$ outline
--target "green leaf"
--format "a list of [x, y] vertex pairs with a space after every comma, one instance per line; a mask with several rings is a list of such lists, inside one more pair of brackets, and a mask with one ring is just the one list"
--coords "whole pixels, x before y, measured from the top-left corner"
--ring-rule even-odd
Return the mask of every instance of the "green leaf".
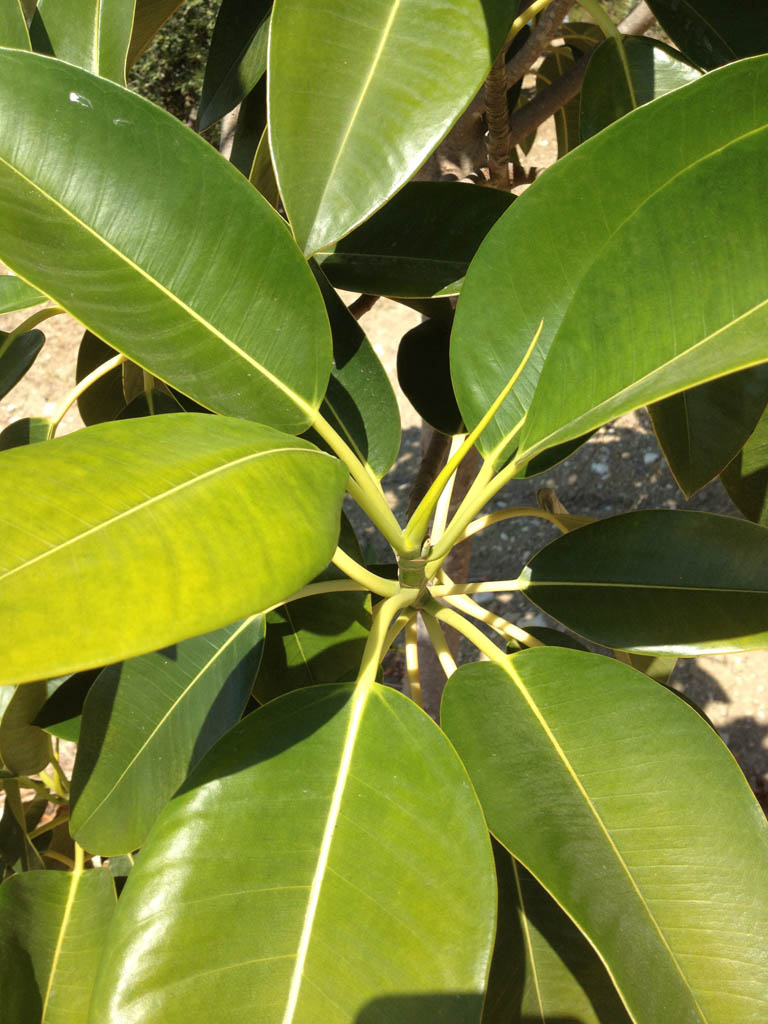
[[0, 0], [0, 46], [4, 46], [27, 50], [31, 50], [31, 44], [23, 9], [20, 0]]
[[[316, 277], [325, 302], [332, 333], [334, 362], [321, 413], [351, 447], [363, 463], [368, 465], [380, 479], [393, 465], [398, 455], [401, 441], [401, 420], [396, 398], [386, 372], [366, 335], [322, 273], [317, 273]], [[313, 441], [323, 447], [323, 443], [312, 434]]]
[[32, 418], [22, 418], [13, 422], [0, 433], [0, 452], [16, 447], [43, 442], [47, 440], [51, 420], [44, 418], [34, 417]]
[[736, 9], [726, 0], [648, 0], [648, 4], [664, 30], [684, 53], [702, 67], [709, 69], [746, 57], [762, 53], [768, 50], [768, 17], [763, 0], [741, 0]]
[[450, 325], [436, 320], [426, 320], [410, 330], [402, 337], [397, 354], [397, 369], [398, 381], [403, 392], [421, 417], [430, 425], [443, 433], [452, 435], [463, 431], [463, 423], [452, 385], [449, 360]]
[[[125, 405], [122, 367], [116, 367], [97, 380], [79, 396], [77, 401], [78, 411], [84, 423], [89, 426], [115, 419]], [[85, 331], [78, 350], [76, 369], [76, 383], [80, 382], [95, 369], [116, 355], [116, 351], [89, 331]]]
[[278, 209], [280, 195], [274, 171], [269, 145], [268, 130], [265, 128], [256, 148], [248, 175], [249, 181], [273, 208]]
[[136, 0], [133, 26], [126, 65], [130, 68], [147, 48], [157, 32], [181, 5], [184, 0]]
[[753, 524], [723, 516], [691, 511], [645, 510], [604, 519], [558, 538], [532, 558], [520, 575], [525, 595], [547, 613], [580, 635], [607, 647], [647, 653], [687, 656], [764, 648], [768, 643], [768, 531]]
[[447, 182], [411, 182], [364, 223], [335, 245], [319, 251], [315, 257], [334, 287], [365, 293], [401, 297], [424, 297], [458, 293], [468, 266], [486, 234], [516, 197], [497, 190]]
[[716, 477], [744, 446], [766, 407], [768, 400], [768, 365], [761, 365], [703, 384], [657, 403], [649, 408], [656, 436], [678, 485], [688, 498]]
[[131, 852], [141, 846], [159, 813], [190, 771], [214, 743], [239, 720], [247, 702], [258, 668], [264, 634], [264, 617], [254, 616], [240, 623], [104, 669], [86, 698], [79, 744], [71, 786], [71, 832], [76, 841], [91, 852], [109, 856]]
[[[280, 602], [318, 573], [328, 563], [336, 545], [346, 472], [340, 463], [306, 443], [250, 422], [180, 413], [104, 424], [43, 444], [3, 453], [4, 523], [0, 544], [0, 616], [15, 623], [14, 635], [3, 636], [0, 681], [7, 683], [46, 678], [138, 655], [224, 625]], [[45, 644], [18, 644], [17, 636], [45, 637]]]
[[133, 23], [135, 0], [69, 0], [65, 5], [59, 0], [38, 0], [35, 18], [38, 30], [44, 34], [51, 51], [57, 58], [125, 86], [126, 61]]
[[17, 688], [3, 713], [0, 723], [0, 760], [7, 769], [17, 775], [33, 775], [47, 766], [51, 759], [51, 741], [47, 733], [32, 723], [51, 692], [46, 682], [37, 682]]
[[[331, 357], [329, 330], [322, 303], [310, 272], [279, 217], [234, 168], [208, 144], [163, 111], [120, 87], [73, 67], [22, 51], [2, 51], [0, 58], [0, 255], [18, 274], [56, 300], [99, 337], [166, 382], [214, 411], [251, 418], [290, 432], [301, 432], [312, 421], [326, 387]], [[47, 145], [53, 108], [57, 127], [55, 153]], [[30, 86], [19, 92], [20, 79]]]
[[484, 664], [465, 665], [448, 681], [442, 705], [442, 724], [470, 773], [493, 833], [554, 897], [599, 952], [633, 1019], [641, 1024], [669, 1021], [714, 1024], [758, 1024], [768, 1012], [768, 832], [764, 816], [730, 753], [709, 726], [672, 692], [618, 662], [600, 656], [547, 647], [514, 655], [506, 667]]
[[742, 451], [726, 468], [721, 475], [722, 482], [734, 503], [747, 518], [768, 528], [768, 409], [766, 409]]
[[114, 884], [106, 867], [70, 873], [57, 871], [35, 871], [11, 877], [0, 886], [0, 988], [4, 994], [0, 1022], [7, 1024], [87, 1024], [89, 1003], [96, 970], [116, 903]]
[[[510, 435], [525, 414], [520, 459], [580, 436], [624, 412], [764, 360], [768, 308], [763, 267], [768, 259], [763, 170], [768, 144], [768, 58], [757, 58], [721, 69], [632, 112], [558, 162], [530, 187], [490, 232], [473, 261], [460, 297], [451, 346], [452, 372], [459, 405], [469, 428], [477, 423], [517, 368], [543, 317], [542, 337], [525, 371], [478, 445], [485, 456], [499, 445], [502, 462], [518, 441]], [[519, 244], [521, 239], [534, 239], [536, 246]]]
[[[439, 1020], [459, 1024], [479, 1021], [484, 983], [493, 940], [495, 882], [486, 826], [462, 766], [439, 729], [403, 695], [375, 684], [370, 687], [315, 687], [290, 693], [248, 716], [216, 745], [161, 814], [127, 881], [96, 984], [91, 1014], [103, 1024], [147, 1019], [202, 1024], [219, 1016], [223, 991], [237, 992], [238, 1012], [263, 1024], [315, 1021], [334, 1024], [369, 1019], [422, 1024], [425, 1018], [419, 995], [442, 992], [448, 1005]], [[373, 1014], [372, 1004], [407, 993], [402, 1012]]]
[[[554, 115], [558, 160], [580, 144], [579, 125], [579, 97], [577, 96], [559, 108]], [[536, 72], [536, 86], [539, 91], [553, 84], [574, 65], [576, 57], [570, 46], [564, 45], [554, 49], [544, 59]]]
[[0, 274], [0, 315], [28, 308], [45, 301], [46, 297], [12, 274]]
[[580, 132], [582, 140], [586, 140], [635, 108], [698, 79], [701, 73], [673, 50], [658, 41], [643, 37], [629, 37], [623, 40], [623, 57], [615, 38], [605, 39], [591, 56], [581, 90], [580, 113]]
[[36, 827], [48, 804], [48, 796], [36, 793], [31, 801], [22, 803], [19, 782], [14, 778], [0, 776], [0, 790], [4, 798], [4, 805], [0, 822], [0, 878], [10, 870], [22, 872], [44, 870], [44, 864], [38, 851], [27, 834]]
[[272, 0], [223, 0], [216, 19], [206, 66], [198, 115], [199, 129], [204, 130], [236, 107], [251, 91], [266, 72], [267, 46]]
[[593, 948], [558, 905], [525, 869], [499, 844], [493, 843], [499, 889], [499, 918], [482, 1024], [507, 1024], [511, 1022], [572, 1021], [578, 1024], [630, 1024], [630, 1020], [604, 966]]
[[414, 174], [459, 117], [482, 84], [515, 15], [517, 4], [495, 0], [460, 0], [436, 6], [431, 0], [371, 0], [361, 7], [357, 0], [331, 0], [319, 6], [314, 0], [277, 0], [274, 6], [269, 57], [270, 96], [269, 101], [270, 138], [279, 187], [297, 240], [308, 255], [338, 240], [377, 209]]
[[32, 724], [59, 738], [76, 743], [79, 737], [83, 704], [87, 695], [99, 674], [98, 668], [68, 675], [47, 699], [35, 717]]
[[9, 344], [8, 340], [9, 335], [0, 330], [0, 397], [5, 396], [23, 377], [35, 361], [45, 342], [45, 337], [40, 330], [31, 330], [14, 338]]
[[[240, 109], [234, 134], [230, 160], [233, 164], [246, 178], [250, 178], [257, 149], [266, 129], [266, 77], [263, 77], [242, 102]], [[268, 139], [265, 147], [268, 154]], [[259, 188], [260, 193], [264, 194], [263, 189]], [[270, 199], [270, 205], [275, 205]]]
[[[262, 661], [252, 694], [262, 704], [292, 690], [312, 685], [345, 682], [357, 677], [371, 622], [371, 596], [366, 593], [336, 592], [303, 599], [283, 606], [267, 616], [267, 630]], [[354, 530], [346, 516], [342, 513], [339, 546], [358, 563], [364, 562]], [[347, 578], [331, 564], [317, 579], [322, 580], [343, 579]]]

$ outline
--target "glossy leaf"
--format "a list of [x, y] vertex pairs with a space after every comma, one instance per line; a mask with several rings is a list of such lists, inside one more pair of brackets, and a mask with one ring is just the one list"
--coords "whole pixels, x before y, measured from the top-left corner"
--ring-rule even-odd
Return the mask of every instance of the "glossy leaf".
[[44, 344], [46, 338], [40, 330], [32, 330], [18, 336], [9, 343], [9, 336], [0, 330], [0, 397], [6, 395], [22, 378], [33, 364]]
[[198, 116], [200, 130], [204, 130], [236, 107], [251, 91], [266, 72], [268, 34], [272, 0], [223, 0], [218, 12], [211, 42], [202, 88]]
[[736, 9], [726, 0], [648, 0], [648, 4], [664, 30], [678, 47], [700, 66], [709, 69], [746, 57], [766, 52], [768, 48], [768, 13], [762, 0], [741, 0]]
[[33, 418], [22, 418], [13, 422], [0, 433], [0, 451], [8, 450], [12, 448], [43, 442], [47, 440], [50, 421], [46, 418], [35, 417]]
[[446, 434], [456, 434], [462, 432], [463, 424], [451, 381], [449, 360], [450, 326], [435, 320], [427, 320], [408, 331], [402, 338], [398, 349], [397, 362], [398, 381], [403, 392], [419, 414], [429, 425]]
[[734, 503], [747, 518], [768, 528], [768, 409], [766, 409], [743, 449], [725, 469], [721, 475], [722, 482]]
[[69, 0], [65, 5], [59, 0], [38, 0], [35, 20], [41, 22], [37, 30], [44, 32], [50, 50], [57, 58], [123, 85], [125, 81], [126, 62], [133, 23], [135, 0]]
[[761, 365], [707, 383], [664, 400], [652, 406], [649, 410], [656, 435], [672, 472], [683, 493], [689, 497], [717, 476], [744, 446], [768, 403], [768, 365]]
[[[311, 422], [325, 390], [331, 357], [329, 331], [322, 303], [310, 273], [278, 215], [213, 148], [165, 112], [129, 92], [68, 65], [18, 50], [0, 53], [0, 214], [3, 224], [0, 255], [21, 276], [58, 301], [93, 332], [152, 373], [214, 411], [252, 418], [290, 432], [300, 432]], [[55, 153], [48, 146], [51, 116], [57, 126]], [[20, 78], [30, 86], [18, 91]]]
[[131, 67], [146, 49], [157, 32], [181, 5], [184, 0], [136, 0], [132, 32], [128, 51], [127, 66]]
[[689, 511], [646, 510], [604, 519], [556, 539], [531, 559], [521, 575], [525, 595], [546, 612], [577, 633], [607, 647], [639, 652], [688, 656], [763, 648], [768, 644], [768, 530], [733, 518]]
[[630, 1024], [630, 1020], [604, 966], [593, 948], [559, 906], [525, 869], [499, 844], [493, 843], [499, 889], [497, 934], [482, 1024], [501, 1024], [572, 1021], [576, 1024]]
[[334, 362], [321, 413], [336, 429], [364, 463], [380, 478], [390, 469], [398, 456], [401, 440], [401, 422], [396, 398], [386, 372], [365, 333], [320, 272], [317, 278], [325, 303], [332, 333]]
[[106, 867], [70, 873], [55, 871], [35, 871], [11, 877], [0, 886], [0, 986], [3, 994], [0, 1022], [8, 1024], [87, 1024], [89, 1002], [97, 965], [116, 904], [114, 885]]
[[735, 761], [712, 729], [674, 694], [620, 663], [595, 655], [547, 647], [514, 655], [506, 667], [479, 663], [462, 667], [448, 682], [442, 705], [442, 723], [472, 777], [492, 832], [555, 898], [600, 953], [633, 1019], [640, 1024], [668, 1021], [716, 1024], [755, 1024], [765, 1018], [768, 1002], [768, 834], [765, 819]]
[[418, 995], [437, 992], [445, 994], [445, 1024], [479, 1022], [486, 971], [493, 939], [494, 873], [486, 826], [459, 760], [436, 726], [402, 694], [373, 684], [372, 688], [316, 687], [291, 693], [248, 716], [215, 746], [162, 813], [127, 881], [97, 980], [91, 1014], [104, 1024], [155, 1017], [169, 1024], [196, 1024], [220, 1017], [222, 991], [237, 992], [237, 1015], [256, 1016], [264, 1024], [309, 1021], [348, 1024], [378, 1000], [409, 994], [402, 1012], [388, 1018], [402, 1024], [423, 1024]]
[[0, 616], [15, 623], [17, 635], [46, 637], [46, 644], [19, 644], [5, 633], [0, 672], [2, 683], [46, 678], [131, 657], [219, 627], [281, 601], [318, 573], [329, 561], [336, 544], [346, 472], [340, 463], [306, 443], [246, 421], [181, 414], [103, 424], [48, 443], [3, 453], [4, 522], [0, 546]]
[[10, 771], [17, 775], [30, 775], [44, 769], [51, 761], [51, 743], [48, 734], [32, 723], [49, 696], [49, 688], [47, 682], [37, 682], [17, 688], [0, 718], [0, 762]]
[[269, 59], [270, 92], [269, 105], [270, 139], [280, 191], [298, 242], [308, 255], [338, 240], [378, 208], [413, 175], [452, 126], [482, 84], [515, 15], [517, 4], [495, 0], [457, 0], [437, 5], [430, 0], [373, 0], [362, 6], [354, 0], [335, 0], [319, 5], [312, 0], [276, 0], [273, 13]]
[[591, 56], [581, 89], [580, 112], [580, 132], [582, 141], [587, 139], [634, 109], [698, 79], [701, 72], [684, 60], [670, 48], [659, 42], [645, 37], [628, 37], [623, 40], [624, 61], [614, 38], [606, 39]]
[[[460, 408], [469, 427], [475, 425], [519, 365], [543, 317], [543, 334], [527, 368], [478, 445], [485, 455], [502, 444], [502, 460], [519, 440], [526, 458], [581, 435], [631, 409], [764, 360], [768, 309], [763, 268], [767, 259], [762, 174], [768, 142], [768, 58], [756, 58], [720, 70], [631, 113], [562, 159], [529, 188], [490, 232], [471, 265], [458, 305], [451, 345], [452, 374]], [[522, 436], [511, 433], [526, 413]], [[535, 237], [536, 246], [519, 244]]]
[[0, 274], [0, 314], [5, 314], [30, 307], [45, 301], [45, 296], [12, 274]]
[[255, 616], [243, 622], [104, 669], [86, 698], [77, 757], [71, 785], [71, 833], [78, 843], [93, 853], [110, 856], [130, 852], [142, 846], [154, 820], [193, 767], [224, 733], [236, 724], [245, 708], [259, 664], [264, 634], [264, 617]]
[[[560, 159], [577, 146], [581, 141], [579, 131], [579, 97], [577, 96], [559, 108], [554, 115], [557, 144], [557, 154]], [[544, 59], [536, 72], [537, 91], [553, 84], [574, 65], [576, 59], [570, 46], [565, 45], [554, 48]]]
[[0, 0], [0, 46], [4, 46], [28, 50], [32, 49], [23, 9], [20, 0]]
[[419, 297], [458, 293], [468, 266], [487, 232], [511, 204], [515, 197], [495, 189], [486, 189], [453, 182], [411, 182], [368, 220], [333, 246], [319, 251], [315, 257], [334, 287], [365, 293], [401, 297]]

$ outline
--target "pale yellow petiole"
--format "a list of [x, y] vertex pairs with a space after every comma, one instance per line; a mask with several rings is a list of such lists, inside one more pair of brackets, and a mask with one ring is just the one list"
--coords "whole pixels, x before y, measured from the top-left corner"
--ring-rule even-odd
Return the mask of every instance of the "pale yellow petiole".
[[410, 696], [419, 706], [423, 707], [421, 688], [419, 676], [418, 641], [418, 626], [417, 617], [413, 616], [406, 627], [405, 636], [405, 647], [406, 667]]
[[61, 421], [71, 407], [77, 400], [91, 385], [124, 362], [127, 358], [121, 352], [97, 367], [77, 384], [65, 397], [59, 405], [50, 421], [47, 434], [48, 439], [53, 438]]
[[505, 43], [505, 49], [522, 29], [529, 22], [549, 6], [552, 0], [534, 0], [512, 23], [507, 37]]
[[396, 595], [400, 590], [399, 582], [392, 580], [388, 580], [371, 572], [353, 559], [338, 546], [332, 558], [332, 563], [352, 580], [380, 596], [387, 597]]
[[466, 594], [481, 593], [492, 593], [508, 591], [524, 590], [526, 583], [519, 578], [514, 580], [478, 581], [464, 584], [446, 583], [439, 583], [430, 587], [430, 594], [436, 598]]
[[433, 615], [426, 611], [422, 611], [422, 618], [442, 669], [448, 679], [457, 670], [457, 666], [438, 621]]
[[482, 631], [466, 620], [463, 615], [452, 609], [443, 608], [434, 615], [438, 620], [455, 629], [469, 640], [479, 651], [487, 656], [489, 660], [506, 668], [508, 655], [482, 633]]
[[394, 550], [402, 555], [407, 549], [401, 529], [384, 499], [374, 500], [370, 493], [365, 491], [351, 475], [347, 481], [347, 490], [350, 496], [365, 512], [371, 521], [379, 530]]
[[468, 595], [454, 595], [443, 598], [448, 604], [494, 629], [500, 636], [520, 642], [527, 647], [542, 646], [541, 642], [526, 631], [520, 627], [501, 616], [496, 615], [475, 602]]
[[381, 661], [385, 657], [387, 652], [391, 648], [400, 632], [404, 630], [408, 624], [416, 615], [416, 611], [406, 611], [397, 617], [392, 624], [383, 644], [381, 656]]

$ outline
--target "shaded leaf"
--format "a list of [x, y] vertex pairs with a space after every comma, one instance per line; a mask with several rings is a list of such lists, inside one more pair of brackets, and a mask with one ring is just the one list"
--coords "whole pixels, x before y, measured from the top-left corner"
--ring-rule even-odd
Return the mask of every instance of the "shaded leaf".
[[[494, 0], [461, 0], [437, 6], [429, 0], [372, 0], [362, 7], [354, 0], [331, 0], [319, 6], [312, 0], [278, 0], [273, 12], [269, 59], [270, 91], [269, 105], [270, 139], [281, 196], [299, 244], [308, 255], [338, 240], [378, 208], [413, 175], [456, 121], [483, 82], [516, 13], [517, 4]], [[451, 54], [461, 54], [461, 60], [450, 60]]]
[[552, 895], [597, 949], [634, 1020], [742, 1024], [763, 1019], [768, 1003], [768, 829], [763, 815], [736, 763], [712, 729], [672, 692], [610, 658], [547, 647], [514, 655], [506, 665], [476, 664], [462, 667], [448, 682], [442, 705], [442, 724], [466, 765], [493, 833]]
[[32, 724], [59, 738], [76, 743], [79, 737], [83, 704], [87, 695], [99, 674], [100, 669], [93, 669], [67, 676], [47, 699], [35, 717]]
[[36, 682], [25, 686], [18, 687], [3, 713], [0, 723], [0, 760], [7, 769], [17, 775], [32, 775], [45, 768], [51, 760], [51, 743], [49, 735], [40, 728], [31, 724], [49, 696], [49, 688], [47, 682]]
[[127, 62], [127, 66], [131, 67], [146, 49], [157, 32], [180, 6], [183, 0], [136, 0], [132, 32], [130, 40]]
[[22, 378], [31, 367], [45, 343], [45, 337], [40, 330], [31, 330], [16, 337], [9, 343], [8, 338], [11, 336], [0, 331], [0, 397], [5, 396]]
[[19, 782], [13, 777], [0, 777], [0, 789], [3, 793], [4, 799], [3, 812], [0, 818], [0, 859], [5, 867], [5, 872], [0, 871], [0, 876], [11, 870], [24, 872], [32, 870], [42, 870], [44, 865], [39, 853], [28, 836], [29, 832], [36, 827], [48, 804], [47, 795], [35, 794], [32, 800], [22, 803]]
[[[559, 108], [554, 115], [558, 158], [563, 157], [581, 142], [579, 131], [580, 101], [578, 95]], [[536, 72], [536, 85], [538, 91], [551, 85], [572, 67], [576, 58], [570, 46], [565, 45], [553, 49], [544, 59]]]
[[768, 528], [768, 408], [763, 414], [754, 431], [742, 450], [725, 469], [721, 475], [722, 482], [734, 503], [747, 518]]
[[[86, 426], [109, 421], [115, 418], [125, 405], [121, 367], [116, 367], [96, 381], [77, 398], [78, 411]], [[115, 355], [115, 350], [89, 331], [85, 331], [79, 347], [76, 368], [76, 382], [80, 382], [90, 373]]]
[[319, 251], [315, 257], [334, 287], [365, 293], [401, 297], [419, 297], [458, 293], [468, 266], [487, 232], [516, 198], [498, 190], [451, 182], [410, 182], [369, 219], [333, 246]]
[[31, 418], [25, 417], [13, 422], [0, 433], [0, 451], [8, 450], [12, 448], [43, 442], [47, 440], [51, 421], [46, 418], [35, 417]]
[[408, 331], [403, 337], [398, 348], [397, 361], [398, 381], [403, 392], [421, 417], [430, 425], [445, 434], [456, 434], [462, 432], [463, 424], [451, 381], [449, 357], [450, 326], [439, 321], [427, 320]]
[[[128, 91], [74, 67], [21, 51], [5, 51], [0, 57], [0, 256], [22, 277], [59, 301], [84, 325], [142, 367], [214, 411], [251, 418], [296, 433], [311, 423], [325, 390], [331, 360], [330, 337], [322, 302], [309, 270], [279, 216], [216, 150], [170, 115]], [[57, 125], [55, 154], [47, 144], [51, 116]], [[19, 188], [25, 189], [25, 203], [19, 203]], [[19, 79], [30, 85], [19, 93]]]
[[664, 30], [681, 50], [702, 67], [709, 69], [746, 57], [766, 52], [768, 48], [768, 13], [762, 0], [741, 0], [736, 10], [727, 0], [648, 0], [648, 4]]
[[768, 642], [768, 530], [733, 518], [692, 511], [644, 510], [601, 520], [558, 538], [533, 557], [521, 575], [524, 592], [538, 606], [578, 634], [607, 647], [649, 653], [688, 656], [763, 648]]
[[169, 1024], [210, 1020], [220, 1013], [222, 986], [236, 986], [238, 1013], [255, 1014], [263, 1024], [303, 1020], [340, 1024], [363, 1018], [372, 1002], [411, 993], [394, 1019], [400, 1024], [423, 1024], [422, 993], [447, 992], [443, 1022], [479, 1021], [484, 981], [493, 939], [494, 874], [486, 827], [459, 760], [436, 726], [403, 695], [374, 684], [370, 687], [315, 687], [290, 693], [248, 716], [215, 746], [160, 816], [128, 879], [95, 988], [91, 1013], [105, 1024], [154, 1016]]
[[[242, 102], [240, 109], [234, 134], [230, 160], [233, 164], [246, 178], [250, 178], [255, 156], [266, 127], [266, 79], [264, 76]], [[260, 193], [264, 194], [263, 189], [259, 188]], [[251, 182], [257, 186], [256, 182]]]
[[76, 841], [89, 850], [106, 856], [129, 853], [141, 846], [159, 813], [192, 769], [214, 743], [238, 721], [246, 705], [259, 664], [264, 634], [264, 618], [255, 616], [240, 623], [104, 669], [86, 697], [78, 752], [71, 784], [71, 832]]
[[71, 872], [37, 871], [11, 877], [0, 886], [0, 987], [4, 993], [0, 1021], [6, 1024], [87, 1024], [90, 997], [97, 966], [106, 939], [107, 929], [116, 905], [114, 885], [107, 868]]
[[346, 472], [340, 463], [304, 442], [247, 421], [180, 413], [104, 424], [47, 443], [3, 453], [4, 523], [0, 544], [0, 615], [12, 618], [21, 636], [46, 636], [45, 645], [19, 644], [6, 634], [2, 647], [2, 682], [46, 678], [138, 655], [221, 626], [285, 599], [328, 564], [336, 544]]
[[203, 131], [237, 106], [249, 94], [266, 72], [267, 46], [272, 0], [223, 0], [217, 15], [206, 65], [198, 114], [199, 129]]

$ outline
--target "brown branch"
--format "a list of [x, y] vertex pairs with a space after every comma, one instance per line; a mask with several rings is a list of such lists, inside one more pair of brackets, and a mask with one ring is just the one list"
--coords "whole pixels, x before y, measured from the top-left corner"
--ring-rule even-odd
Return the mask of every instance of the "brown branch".
[[358, 298], [351, 303], [347, 308], [349, 313], [353, 316], [355, 320], [359, 320], [364, 315], [373, 308], [380, 297], [379, 295], [361, 294]]
[[507, 99], [507, 84], [505, 68], [505, 55], [503, 50], [494, 62], [485, 83], [484, 94], [488, 132], [487, 141], [488, 163], [490, 174], [490, 183], [494, 187], [507, 192], [510, 188], [509, 163], [510, 146], [509, 137], [509, 115]]
[[[426, 494], [444, 462], [450, 446], [450, 437], [430, 427], [424, 422], [422, 438], [422, 458], [413, 485], [409, 499], [407, 514], [409, 519]], [[425, 445], [425, 433], [429, 434], [428, 441]]]
[[656, 20], [655, 16], [648, 6], [645, 0], [642, 0], [627, 16], [618, 26], [620, 31], [626, 35], [642, 35], [654, 24]]
[[544, 121], [577, 95], [581, 88], [591, 52], [579, 58], [566, 73], [556, 80], [553, 84], [537, 94], [531, 101], [514, 112], [509, 119], [510, 146], [520, 143], [539, 127]]
[[508, 86], [512, 85], [524, 76], [556, 35], [566, 15], [577, 0], [553, 0], [549, 7], [541, 14], [529, 37], [518, 52], [514, 54], [507, 64], [506, 69], [506, 75]]

